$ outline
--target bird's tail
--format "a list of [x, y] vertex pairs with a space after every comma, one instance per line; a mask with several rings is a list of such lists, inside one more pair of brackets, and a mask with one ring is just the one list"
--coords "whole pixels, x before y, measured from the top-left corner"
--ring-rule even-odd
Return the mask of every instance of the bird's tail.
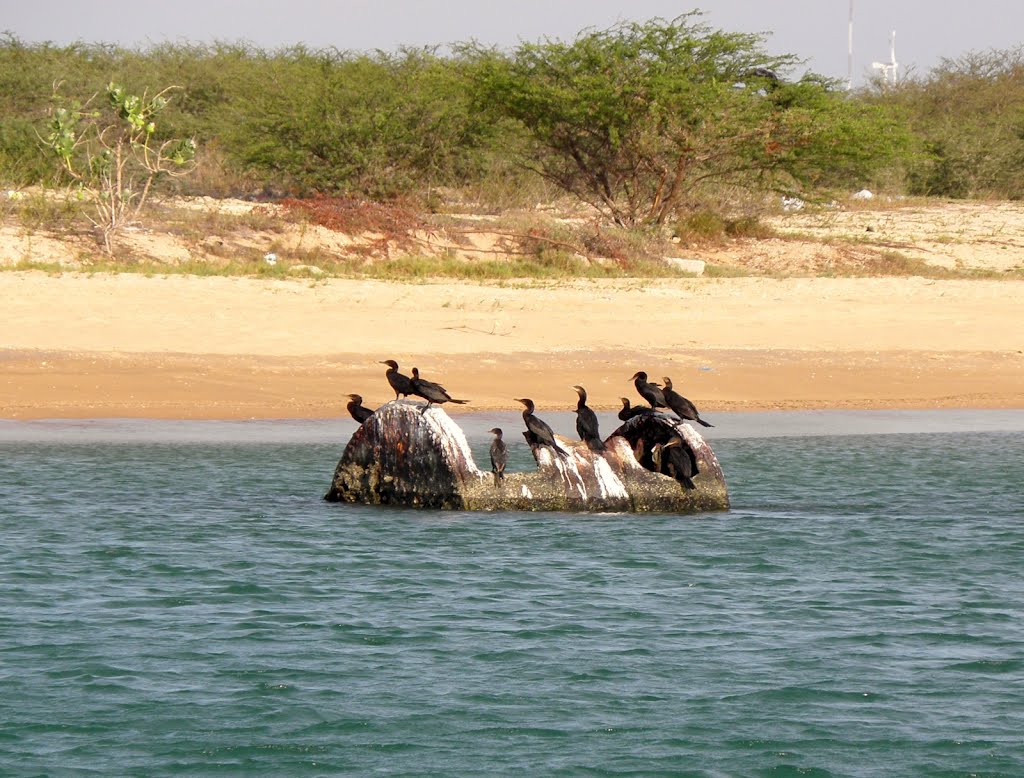
[[707, 427], [711, 427], [715, 426], [711, 424], [698, 417], [696, 421], [703, 426]]
[[683, 476], [680, 478], [680, 482], [683, 487], [688, 490], [695, 490], [696, 487], [693, 481], [689, 477]]
[[449, 402], [456, 404], [467, 404], [471, 401], [468, 400], [458, 399], [450, 399]]

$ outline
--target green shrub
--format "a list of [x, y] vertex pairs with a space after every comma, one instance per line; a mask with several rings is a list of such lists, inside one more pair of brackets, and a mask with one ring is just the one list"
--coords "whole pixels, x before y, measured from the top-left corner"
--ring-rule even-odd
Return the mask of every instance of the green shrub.
[[718, 214], [710, 211], [703, 210], [690, 214], [676, 223], [673, 235], [685, 243], [697, 241], [720, 241], [726, 233], [726, 220]]
[[769, 238], [774, 236], [774, 232], [771, 227], [763, 223], [758, 216], [744, 216], [727, 220], [725, 226], [725, 232], [729, 237], [763, 239]]
[[924, 77], [907, 80], [895, 87], [880, 89], [872, 98], [893, 114], [901, 116], [917, 138], [919, 152], [904, 159], [907, 191], [913, 195], [952, 197], [990, 197], [1017, 199], [1024, 197], [1024, 45], [1010, 49], [968, 53], [953, 59], [945, 59]]

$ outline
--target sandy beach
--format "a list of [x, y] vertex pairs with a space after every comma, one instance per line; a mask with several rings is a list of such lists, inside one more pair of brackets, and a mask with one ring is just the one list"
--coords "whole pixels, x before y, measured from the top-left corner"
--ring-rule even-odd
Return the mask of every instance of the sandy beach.
[[531, 282], [501, 285], [464, 282], [394, 283], [363, 280], [264, 280], [223, 277], [61, 274], [0, 272], [0, 417], [11, 419], [127, 417], [200, 419], [323, 418], [344, 415], [345, 393], [357, 392], [372, 406], [393, 398], [378, 360], [395, 358], [406, 372], [414, 366], [472, 404], [451, 411], [517, 408], [514, 397], [531, 396], [540, 408], [567, 409], [576, 403], [571, 384], [584, 384], [594, 408], [618, 408], [620, 396], [638, 400], [628, 378], [639, 369], [657, 379], [665, 375], [704, 411], [827, 408], [1024, 408], [1024, 285], [1011, 281], [898, 278], [747, 278]]

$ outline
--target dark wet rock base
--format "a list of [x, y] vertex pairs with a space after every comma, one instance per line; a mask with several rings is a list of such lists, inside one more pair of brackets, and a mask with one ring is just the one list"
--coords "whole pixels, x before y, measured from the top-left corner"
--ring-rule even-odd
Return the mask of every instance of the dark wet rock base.
[[[627, 421], [607, 438], [605, 452], [594, 452], [583, 442], [557, 438], [569, 456], [560, 456], [547, 446], [532, 447], [538, 466], [536, 471], [507, 473], [501, 482], [477, 467], [462, 429], [437, 405], [422, 413], [422, 403], [399, 399], [383, 406], [354, 433], [339, 462], [326, 497], [327, 501], [477, 511], [661, 512], [686, 513], [726, 510], [729, 506], [727, 486], [716, 456], [701, 435], [689, 424], [662, 413], [648, 413]], [[655, 447], [677, 437], [682, 438], [698, 471], [692, 478], [693, 490], [671, 476], [652, 471], [657, 465]]]

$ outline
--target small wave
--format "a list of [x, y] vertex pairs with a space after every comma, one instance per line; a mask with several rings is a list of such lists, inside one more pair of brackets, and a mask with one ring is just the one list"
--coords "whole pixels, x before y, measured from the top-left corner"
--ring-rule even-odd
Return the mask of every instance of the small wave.
[[1024, 660], [1018, 659], [984, 659], [978, 660], [959, 662], [946, 665], [943, 669], [973, 674], [992, 674], [997, 675], [1009, 673], [1018, 673], [1024, 669]]

